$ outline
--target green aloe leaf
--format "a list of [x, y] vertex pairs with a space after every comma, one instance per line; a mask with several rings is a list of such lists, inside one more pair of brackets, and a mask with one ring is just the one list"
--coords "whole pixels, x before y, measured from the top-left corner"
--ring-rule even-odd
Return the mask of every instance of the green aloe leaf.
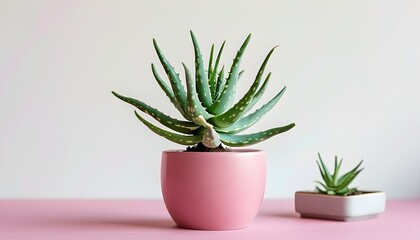
[[271, 129], [264, 131], [256, 133], [240, 135], [229, 134], [223, 133], [219, 133], [221, 141], [226, 145], [228, 146], [235, 147], [242, 147], [259, 143], [268, 139], [274, 136], [287, 131], [294, 127], [296, 125], [293, 123], [288, 125]]
[[[220, 127], [224, 128], [229, 126], [233, 124], [247, 112], [248, 108], [252, 101], [252, 99], [256, 93], [258, 91], [262, 76], [263, 76], [265, 68], [273, 52], [276, 47], [274, 47], [267, 55], [261, 66], [255, 79], [253, 83], [249, 89], [245, 94], [234, 106], [224, 113], [213, 118], [209, 121]], [[272, 73], [269, 73], [267, 77], [269, 79]]]
[[345, 187], [345, 188], [340, 189], [336, 191], [335, 192], [336, 195], [347, 195], [349, 191], [349, 188]]
[[359, 170], [353, 173], [354, 172], [350, 172], [353, 174], [350, 174], [345, 177], [341, 179], [342, 180], [338, 182], [337, 188], [340, 189], [346, 187], [351, 184], [351, 183], [363, 169], [363, 168]]
[[263, 95], [267, 87], [270, 80], [271, 74], [268, 74], [262, 85], [257, 92], [253, 97], [250, 104], [249, 104], [247, 109], [246, 112], [250, 112], [248, 111], [251, 110], [261, 98]]
[[362, 159], [360, 163], [359, 161], [359, 164], [351, 170], [342, 176], [338, 179], [338, 183], [336, 184], [341, 184], [344, 180], [345, 179], [349, 176], [355, 173], [361, 165], [363, 161]]
[[190, 120], [191, 120], [187, 114], [186, 114], [184, 109], [177, 100], [174, 95], [172, 91], [169, 87], [162, 79], [159, 75], [154, 65], [155, 64], [151, 64], [153, 74], [155, 79], [158, 83], [161, 88], [165, 93], [172, 103], [178, 110], [185, 119]]
[[203, 119], [208, 119], [213, 116], [206, 112], [206, 111], [199, 100], [197, 93], [195, 90], [194, 83], [191, 73], [188, 68], [185, 64], [183, 64], [184, 70], [185, 68], [185, 73], [187, 85], [187, 113], [193, 121], [197, 124], [199, 124], [196, 118], [201, 115], [205, 118]]
[[342, 162], [342, 158], [339, 163], [338, 160], [337, 156], [335, 156], [335, 163], [333, 177], [333, 183], [336, 184], [337, 184], [337, 179], [339, 171], [341, 167]]
[[328, 178], [326, 174], [323, 170], [318, 161], [315, 163], [317, 163], [319, 170], [321, 174], [321, 176], [325, 183], [326, 183], [328, 182]]
[[333, 179], [331, 174], [330, 173], [328, 169], [325, 165], [321, 157], [320, 153], [318, 153], [319, 161], [323, 171], [326, 178], [325, 180], [324, 178], [325, 183], [329, 186], [333, 186], [334, 182], [333, 184]]
[[[265, 108], [269, 109], [267, 111], [263, 111], [264, 108], [255, 112], [255, 113], [242, 118], [237, 121], [232, 125], [231, 126], [220, 129], [221, 132], [230, 133], [238, 133], [243, 131], [254, 125], [256, 123], [268, 112], [272, 109], [272, 108], [277, 103], [273, 101], [268, 104]], [[247, 108], [246, 111], [247, 112], [252, 109], [261, 98], [263, 95], [268, 85], [270, 79], [270, 75], [268, 75], [265, 80], [264, 82], [256, 94], [255, 94]], [[282, 96], [286, 89], [285, 87], [281, 92], [281, 93], [278, 99]]]
[[195, 55], [196, 85], [196, 90], [198, 94], [198, 96], [201, 102], [204, 107], [209, 107], [212, 103], [212, 101], [211, 94], [207, 77], [205, 73], [205, 69], [203, 61], [203, 58], [196, 38], [193, 32], [191, 31], [190, 30], [191, 37], [193, 42]]
[[223, 89], [218, 99], [207, 109], [210, 114], [218, 115], [224, 112], [231, 107], [233, 103], [236, 90], [236, 84], [238, 79], [239, 69], [240, 62], [244, 52], [251, 38], [251, 34], [250, 33], [237, 53], [235, 58], [233, 61], [230, 72]]
[[175, 143], [183, 145], [192, 145], [197, 143], [201, 141], [202, 137], [202, 135], [194, 135], [188, 136], [170, 132], [160, 128], [154, 125], [143, 118], [135, 111], [134, 112], [138, 119], [144, 124], [152, 131], [158, 135], [163, 137]]
[[332, 187], [327, 186], [325, 183], [318, 181], [316, 181], [314, 182], [320, 185], [325, 189], [328, 191], [335, 191], [336, 189]]
[[[207, 77], [209, 80], [210, 81], [211, 76], [213, 72], [213, 62], [214, 48], [214, 44], [212, 44], [210, 52], [210, 55], [208, 69], [208, 75]], [[212, 88], [212, 86], [210, 83], [210, 88]]]
[[223, 90], [224, 86], [226, 82], [226, 80], [224, 76], [224, 65], [218, 75], [216, 87], [215, 94], [215, 99], [219, 98], [222, 90]]
[[212, 44], [210, 55], [210, 57], [208, 69], [208, 77], [209, 85], [211, 96], [212, 101], [214, 100], [214, 96], [216, 87], [217, 82], [216, 84], [217, 79], [212, 77], [214, 74], [215, 71], [217, 76], [217, 68], [215, 69], [213, 69], [213, 62], [214, 48], [214, 44]]
[[238, 82], [240, 80], [242, 76], [245, 71], [243, 70], [241, 70], [238, 74]]
[[338, 175], [342, 164], [343, 158], [339, 162], [337, 156], [335, 156], [334, 163], [334, 173], [331, 175], [324, 163], [319, 153], [318, 152], [319, 160], [317, 163], [319, 170], [324, 181], [324, 183], [316, 181], [319, 185], [325, 188], [328, 194], [339, 195], [345, 196], [343, 195], [350, 195], [357, 191], [357, 188], [350, 188], [348, 187], [351, 183], [360, 173], [364, 169], [359, 169], [363, 161], [363, 160], [354, 168], [350, 171], [343, 175], [337, 180]]
[[275, 106], [282, 96], [286, 90], [285, 86], [276, 96], [267, 103], [252, 113], [240, 119], [234, 124], [228, 127], [219, 129], [219, 127], [216, 122], [215, 124], [215, 128], [219, 130], [218, 131], [222, 132], [231, 133], [237, 133], [243, 131], [252, 126], [256, 123], [267, 113]]
[[185, 109], [186, 103], [186, 93], [185, 89], [182, 84], [178, 73], [176, 73], [174, 68], [173, 68], [169, 62], [165, 57], [159, 47], [155, 39], [153, 39], [153, 43], [155, 50], [162, 65], [169, 79], [175, 97], [180, 106], [184, 109]]
[[198, 126], [192, 122], [182, 121], [171, 117], [152, 107], [136, 99], [128, 97], [123, 96], [113, 91], [113, 95], [123, 101], [132, 105], [138, 109], [154, 118], [157, 121], [163, 125], [177, 132], [187, 134], [194, 134], [195, 132], [200, 126]]
[[318, 187], [316, 185], [315, 189], [316, 187], [317, 192], [324, 194], [327, 194], [327, 191], [322, 190]]
[[[220, 88], [219, 86], [219, 80], [217, 77], [218, 72], [218, 68], [222, 53], [225, 45], [225, 41], [224, 41], [219, 50], [217, 56], [213, 70], [211, 75], [209, 78], [211, 83], [214, 83], [215, 88], [211, 91], [213, 101], [216, 100], [217, 93], [221, 91], [216, 89]], [[224, 78], [223, 79], [224, 81]]]

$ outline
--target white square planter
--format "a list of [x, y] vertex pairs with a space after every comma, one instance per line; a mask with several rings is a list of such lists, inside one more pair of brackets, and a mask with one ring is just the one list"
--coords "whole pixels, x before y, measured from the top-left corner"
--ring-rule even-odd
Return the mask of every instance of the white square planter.
[[362, 194], [357, 195], [345, 196], [328, 195], [312, 192], [299, 191], [295, 193], [295, 211], [299, 213], [304, 218], [316, 218], [343, 221], [350, 221], [370, 218], [374, 218], [380, 213], [384, 212], [386, 204], [386, 196], [384, 192], [378, 191], [362, 191]]

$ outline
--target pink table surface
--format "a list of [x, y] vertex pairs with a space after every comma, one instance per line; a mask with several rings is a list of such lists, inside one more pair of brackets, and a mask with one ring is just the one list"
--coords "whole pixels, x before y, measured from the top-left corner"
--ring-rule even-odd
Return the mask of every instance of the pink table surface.
[[324, 240], [333, 239], [402, 239], [407, 240], [420, 239], [420, 199], [416, 200], [388, 200], [386, 212], [374, 219], [352, 222], [341, 222], [307, 219], [301, 219], [294, 211], [294, 204], [292, 200], [265, 200], [258, 215], [252, 224], [246, 229], [226, 231], [202, 231], [181, 229], [176, 226], [167, 212], [162, 200], [0, 200], [0, 239], [29, 239], [34, 240], [41, 239], [46, 240], [87, 239], [91, 240], [100, 239], [117, 239], [121, 240], [130, 239], [162, 239], [173, 240], [180, 239], [184, 240], [195, 239], [227, 239], [234, 240], [259, 239], [263, 240], [274, 239], [320, 239]]

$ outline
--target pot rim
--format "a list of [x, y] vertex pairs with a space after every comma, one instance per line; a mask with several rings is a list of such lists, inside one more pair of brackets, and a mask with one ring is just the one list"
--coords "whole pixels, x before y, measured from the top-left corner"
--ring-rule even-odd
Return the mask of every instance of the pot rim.
[[354, 198], [363, 197], [369, 195], [376, 195], [380, 194], [381, 195], [386, 193], [383, 191], [365, 190], [360, 190], [358, 191], [363, 193], [362, 194], [356, 195], [345, 196], [335, 195], [331, 195], [320, 193], [313, 191], [297, 191], [296, 194], [318, 195], [321, 196], [331, 198]]
[[230, 149], [229, 151], [223, 152], [193, 152], [195, 151], [188, 152], [184, 150], [176, 149], [171, 150], [167, 150], [161, 151], [164, 153], [175, 154], [173, 153], [186, 154], [225, 154], [246, 153], [257, 153], [264, 152], [264, 150], [258, 149], [247, 149], [249, 148], [243, 149], [238, 149], [234, 148], [236, 149]]

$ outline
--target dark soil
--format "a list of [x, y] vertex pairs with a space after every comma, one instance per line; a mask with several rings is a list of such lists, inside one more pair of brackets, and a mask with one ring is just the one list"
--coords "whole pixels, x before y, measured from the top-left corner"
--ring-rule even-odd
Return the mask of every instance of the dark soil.
[[222, 144], [221, 144], [216, 148], [209, 148], [204, 145], [200, 142], [195, 145], [187, 148], [185, 151], [186, 152], [229, 152], [230, 150], [231, 149], [222, 146]]

